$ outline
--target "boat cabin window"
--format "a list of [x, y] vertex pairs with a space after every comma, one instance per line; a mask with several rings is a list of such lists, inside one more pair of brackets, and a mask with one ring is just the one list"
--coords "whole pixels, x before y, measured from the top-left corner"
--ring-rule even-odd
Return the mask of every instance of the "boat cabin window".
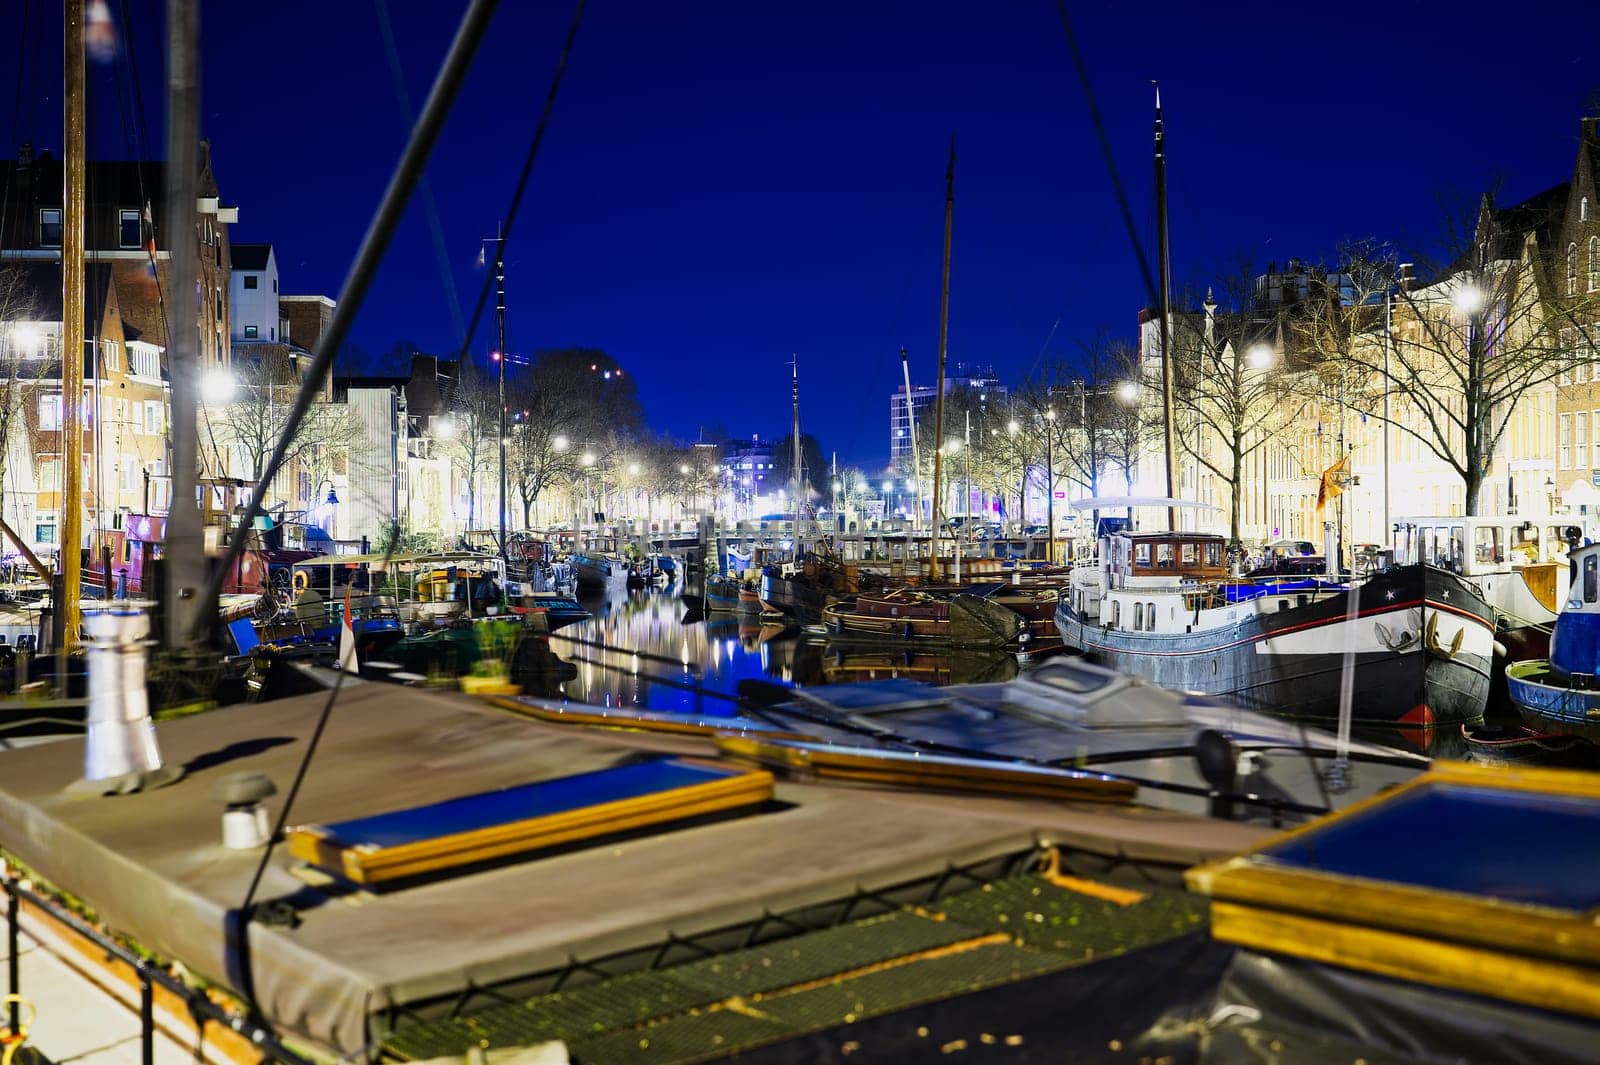
[[1465, 557], [1465, 531], [1463, 526], [1451, 526], [1450, 530], [1449, 551], [1448, 561], [1458, 566]]
[[1114, 600], [1112, 604], [1111, 621], [1111, 627], [1116, 628], [1120, 627], [1120, 600]]
[[1214, 567], [1223, 565], [1222, 556], [1222, 544], [1214, 542], [1210, 542], [1205, 545], [1205, 559], [1207, 567]]
[[1474, 531], [1474, 561], [1483, 564], [1492, 564], [1504, 562], [1503, 529], [1496, 526], [1479, 526]]
[[1038, 669], [1032, 675], [1033, 680], [1057, 689], [1075, 693], [1086, 693], [1098, 690], [1111, 682], [1112, 676], [1082, 668], [1076, 665], [1063, 662]]
[[1157, 543], [1157, 568], [1172, 568], [1174, 564], [1174, 545], [1170, 543]]
[[1198, 544], [1186, 542], [1181, 545], [1181, 563], [1183, 567], [1188, 568], [1195, 566], [1198, 561]]
[[1146, 603], [1146, 621], [1148, 631], [1154, 631], [1156, 626], [1156, 608], [1153, 602]]
[[1589, 603], [1595, 603], [1600, 596], [1600, 557], [1592, 552], [1583, 559], [1583, 582], [1584, 602]]
[[1149, 567], [1151, 563], [1151, 545], [1148, 543], [1138, 543], [1135, 548], [1135, 561], [1138, 566], [1145, 567]]
[[1549, 526], [1546, 530], [1546, 558], [1552, 561], [1565, 561], [1567, 553], [1567, 542], [1563, 535], [1563, 528], [1559, 526]]
[[1142, 603], [1136, 603], [1134, 609], [1134, 627], [1135, 631], [1143, 630], [1144, 625], [1144, 612]]

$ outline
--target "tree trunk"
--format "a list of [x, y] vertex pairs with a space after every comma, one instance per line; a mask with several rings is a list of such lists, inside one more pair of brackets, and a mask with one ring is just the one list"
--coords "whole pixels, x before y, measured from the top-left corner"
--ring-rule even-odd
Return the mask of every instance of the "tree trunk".
[[1233, 440], [1230, 489], [1230, 535], [1229, 549], [1233, 551], [1240, 543], [1241, 510], [1240, 489], [1242, 482], [1242, 437], [1236, 433]]

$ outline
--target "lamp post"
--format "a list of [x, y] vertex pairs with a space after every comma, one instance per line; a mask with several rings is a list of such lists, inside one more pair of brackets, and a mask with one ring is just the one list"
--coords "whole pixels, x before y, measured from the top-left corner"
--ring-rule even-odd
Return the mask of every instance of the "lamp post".
[[1053, 407], [1046, 410], [1044, 416], [1045, 420], [1047, 491], [1047, 564], [1055, 564], [1055, 531], [1053, 501], [1054, 497], [1053, 454], [1053, 431], [1056, 415]]

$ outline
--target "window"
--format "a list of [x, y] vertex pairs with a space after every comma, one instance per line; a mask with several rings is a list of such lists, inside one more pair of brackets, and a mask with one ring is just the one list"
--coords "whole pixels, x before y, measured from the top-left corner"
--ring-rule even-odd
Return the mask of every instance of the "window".
[[38, 488], [42, 491], [54, 491], [59, 489], [61, 464], [59, 459], [46, 459], [39, 462], [38, 467]]
[[1146, 603], [1146, 626], [1148, 631], [1154, 631], [1156, 616], [1154, 602]]
[[101, 367], [103, 371], [113, 372], [121, 369], [120, 345], [114, 340], [107, 338], [102, 340], [102, 350]]
[[1588, 274], [1587, 287], [1589, 292], [1600, 290], [1600, 236], [1592, 236], [1589, 241], [1588, 248]]
[[1194, 543], [1190, 543], [1186, 542], [1181, 545], [1181, 565], [1186, 568], [1192, 567], [1196, 565], [1198, 561], [1198, 545]]
[[243, 280], [243, 288], [247, 290], [254, 290], [258, 288], [259, 276], [252, 274], [245, 274]]
[[1589, 466], [1588, 449], [1588, 438], [1589, 418], [1587, 412], [1577, 412], [1574, 416], [1573, 439], [1573, 469], [1584, 469]]
[[1502, 531], [1499, 527], [1481, 526], [1474, 530], [1474, 559], [1476, 563], [1491, 564], [1503, 561], [1502, 548]]
[[1559, 414], [1558, 419], [1559, 446], [1558, 461], [1558, 469], [1571, 469], [1570, 455], [1571, 435], [1571, 414]]
[[1136, 602], [1134, 608], [1133, 625], [1134, 631], [1141, 631], [1144, 627], [1144, 604]]
[[1588, 221], [1588, 206], [1589, 202], [1587, 197], [1582, 197], [1580, 201], [1580, 221]]
[[1583, 592], [1585, 602], [1594, 603], [1600, 596], [1600, 559], [1592, 553], [1584, 558], [1583, 569]]
[[272, 283], [272, 290], [275, 295], [278, 291], [278, 283], [275, 278]]
[[39, 404], [39, 426], [41, 430], [59, 430], [62, 424], [63, 398], [61, 394], [48, 394], [40, 397]]
[[152, 348], [141, 346], [130, 349], [130, 370], [135, 375], [154, 379], [160, 377], [159, 357], [156, 351]]
[[1171, 543], [1161, 543], [1157, 545], [1157, 566], [1160, 568], [1172, 568], [1174, 564], [1174, 545]]
[[138, 209], [119, 209], [119, 220], [118, 241], [120, 249], [140, 248], [142, 234], [141, 215]]
[[141, 471], [137, 466], [132, 456], [123, 456], [118, 466], [119, 484], [120, 489], [125, 492], [130, 492], [138, 488], [137, 479]]
[[244, 335], [245, 339], [258, 339], [258, 327], [253, 325], [244, 326]]
[[38, 543], [56, 543], [56, 525], [52, 522], [50, 523], [41, 523], [36, 525], [36, 530], [35, 541]]
[[1148, 567], [1151, 562], [1151, 545], [1147, 543], [1138, 543], [1135, 549], [1135, 561], [1138, 566]]
[[39, 242], [42, 247], [60, 247], [62, 240], [62, 210], [55, 208], [46, 208], [39, 211]]
[[1571, 296], [1576, 294], [1577, 280], [1577, 246], [1575, 242], [1569, 244], [1567, 253], [1566, 276], [1567, 281], [1566, 288], [1566, 295]]
[[1111, 628], [1116, 628], [1120, 627], [1120, 600], [1114, 600], [1112, 603]]
[[155, 435], [162, 431], [162, 416], [161, 403], [157, 401], [146, 401], [143, 405], [143, 430], [146, 434]]

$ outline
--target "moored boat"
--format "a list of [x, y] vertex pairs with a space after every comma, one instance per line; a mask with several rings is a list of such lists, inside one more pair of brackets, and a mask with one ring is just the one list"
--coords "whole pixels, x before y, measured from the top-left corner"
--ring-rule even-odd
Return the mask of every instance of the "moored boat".
[[1464, 725], [1461, 732], [1471, 760], [1483, 764], [1511, 767], [1542, 766], [1592, 767], [1600, 763], [1600, 749], [1581, 737], [1569, 734], [1539, 732], [1524, 726]]
[[1342, 672], [1348, 660], [1353, 667], [1352, 718], [1357, 723], [1427, 727], [1480, 720], [1487, 700], [1494, 649], [1495, 613], [1465, 578], [1409, 558], [1358, 583], [1309, 578], [1252, 582], [1227, 579], [1223, 538], [1209, 533], [1119, 533], [1104, 539], [1100, 567], [1076, 569], [1070, 593], [1056, 611], [1062, 642], [1116, 669], [1149, 679], [1162, 686], [1220, 696], [1245, 708], [1327, 721], [1339, 717]]
[[740, 609], [740, 598], [741, 583], [734, 578], [721, 576], [708, 576], [705, 582], [703, 601], [703, 608], [706, 613], [737, 613]]
[[998, 648], [1018, 643], [1027, 631], [1023, 618], [1015, 612], [978, 596], [962, 593], [940, 593], [911, 589], [899, 589], [886, 593], [860, 594], [852, 601], [826, 606], [822, 616], [829, 631], [837, 638], [937, 643], [955, 647]]
[[1600, 743], [1600, 618], [1600, 544], [1578, 548], [1570, 554], [1573, 577], [1565, 607], [1555, 622], [1548, 659], [1522, 660], [1507, 667], [1506, 673], [1509, 695], [1525, 724], [1536, 731], [1569, 734]]
[[621, 560], [603, 555], [574, 554], [567, 560], [571, 567], [579, 591], [605, 591], [626, 578], [626, 569]]

